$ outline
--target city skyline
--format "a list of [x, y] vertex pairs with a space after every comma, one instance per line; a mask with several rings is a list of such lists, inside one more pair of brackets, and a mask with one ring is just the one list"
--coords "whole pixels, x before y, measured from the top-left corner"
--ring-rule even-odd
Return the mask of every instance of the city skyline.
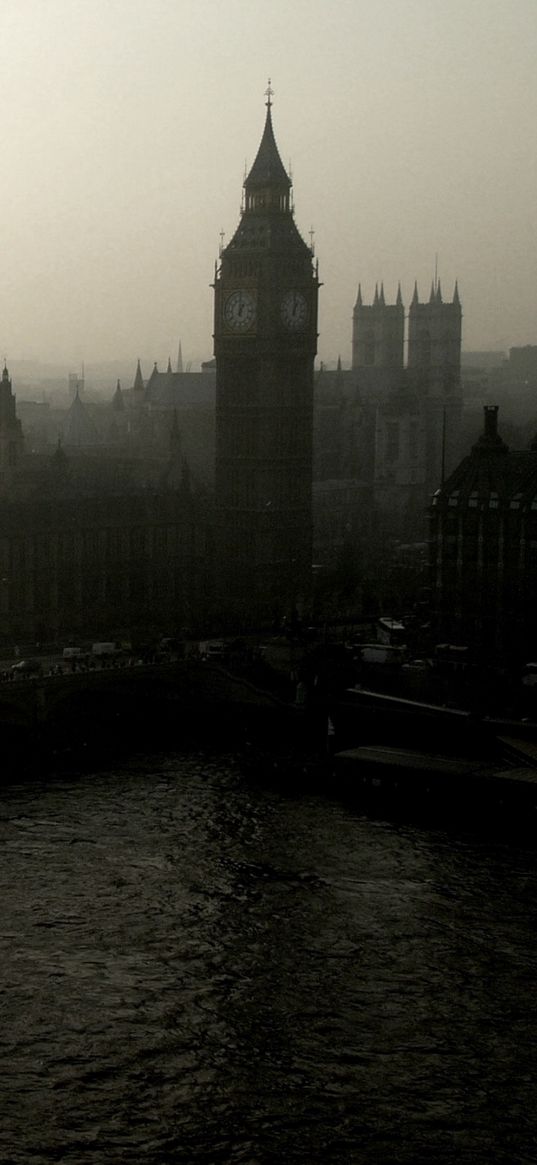
[[352, 311], [359, 282], [367, 303], [383, 281], [387, 302], [394, 302], [399, 281], [407, 310], [416, 281], [425, 301], [437, 269], [445, 299], [450, 299], [457, 279], [463, 306], [463, 348], [496, 350], [536, 342], [535, 297], [537, 270], [535, 191], [537, 162], [528, 144], [537, 106], [537, 84], [533, 64], [537, 39], [537, 10], [531, 0], [517, 0], [507, 9], [496, 0], [388, 2], [377, 4], [299, 0], [290, 12], [280, 0], [271, 5], [160, 0], [97, 0], [91, 9], [78, 0], [7, 0], [0, 15], [4, 62], [4, 176], [1, 199], [3, 273], [1, 343], [9, 363], [25, 359], [72, 364], [143, 358], [175, 362], [180, 340], [184, 362], [195, 366], [212, 356], [212, 279], [221, 241], [227, 242], [238, 224], [244, 169], [253, 162], [263, 129], [267, 78], [274, 88], [274, 128], [282, 159], [292, 169], [297, 225], [308, 242], [312, 228], [321, 279], [319, 359], [350, 361]]

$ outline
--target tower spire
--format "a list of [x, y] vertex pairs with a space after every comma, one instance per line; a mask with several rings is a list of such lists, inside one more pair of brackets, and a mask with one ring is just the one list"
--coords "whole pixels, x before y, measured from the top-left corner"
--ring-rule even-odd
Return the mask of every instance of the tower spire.
[[274, 136], [271, 113], [273, 92], [270, 81], [266, 91], [266, 118], [262, 138], [253, 164], [244, 181], [245, 203], [245, 212], [275, 210], [288, 211], [289, 207], [292, 182], [282, 162]]
[[136, 371], [134, 383], [134, 389], [143, 392], [144, 386], [141, 369], [140, 358], [138, 358]]
[[120, 380], [118, 377], [117, 381], [116, 388], [112, 401], [112, 406], [113, 410], [118, 411], [123, 411], [124, 405], [122, 393], [121, 388]]

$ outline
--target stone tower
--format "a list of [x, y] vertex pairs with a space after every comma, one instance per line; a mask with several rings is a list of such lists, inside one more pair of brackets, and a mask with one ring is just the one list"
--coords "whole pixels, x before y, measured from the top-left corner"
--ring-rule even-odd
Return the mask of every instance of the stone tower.
[[244, 184], [244, 198], [240, 222], [229, 244], [222, 250], [215, 274], [214, 350], [216, 359], [216, 486], [218, 566], [222, 606], [229, 619], [247, 626], [287, 615], [308, 597], [311, 579], [313, 370], [317, 343], [318, 275], [312, 252], [296, 228], [291, 198], [291, 181], [281, 161], [272, 128], [272, 91], [269, 83], [265, 126], [257, 155]]
[[373, 304], [364, 306], [360, 285], [353, 313], [352, 362], [353, 369], [369, 366], [394, 369], [403, 367], [404, 349], [404, 329], [405, 319], [400, 287], [399, 286], [395, 305], [386, 305], [383, 284], [379, 292], [376, 287]]
[[7, 367], [4, 366], [0, 383], [0, 487], [9, 485], [14, 476], [23, 452], [24, 442], [21, 423], [16, 414], [16, 399], [12, 391], [12, 384]]
[[426, 476], [427, 486], [431, 489], [453, 469], [460, 454], [460, 438], [462, 419], [461, 350], [462, 310], [456, 283], [452, 302], [443, 302], [440, 281], [432, 284], [428, 303], [420, 303], [416, 285], [409, 312], [408, 339], [408, 368], [409, 380], [420, 401], [425, 428]]
[[458, 386], [460, 379], [461, 336], [462, 314], [457, 284], [456, 283], [452, 302], [443, 303], [440, 282], [432, 285], [428, 303], [420, 303], [416, 285], [409, 312], [408, 353], [408, 367], [422, 374], [431, 385], [438, 383], [444, 389]]

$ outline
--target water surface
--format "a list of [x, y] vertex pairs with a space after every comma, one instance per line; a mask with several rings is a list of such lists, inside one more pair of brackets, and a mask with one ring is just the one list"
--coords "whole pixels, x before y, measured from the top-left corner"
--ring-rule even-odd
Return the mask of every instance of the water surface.
[[188, 754], [135, 760], [114, 771], [3, 786], [0, 831], [1, 955], [0, 968], [0, 1160], [19, 1165], [98, 1163], [307, 1163], [521, 1163], [537, 1161], [536, 1019], [537, 1015], [535, 932], [537, 885], [534, 851], [486, 839], [369, 820], [347, 804], [319, 796], [292, 796], [244, 776], [232, 758]]

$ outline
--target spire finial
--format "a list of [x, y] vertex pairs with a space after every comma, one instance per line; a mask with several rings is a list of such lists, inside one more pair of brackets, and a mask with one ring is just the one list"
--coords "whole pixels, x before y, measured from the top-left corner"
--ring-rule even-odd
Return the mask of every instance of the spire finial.
[[270, 76], [268, 79], [268, 85], [265, 91], [265, 95], [267, 99], [266, 104], [267, 107], [270, 111], [272, 104], [272, 99], [274, 95], [274, 91], [272, 89]]

